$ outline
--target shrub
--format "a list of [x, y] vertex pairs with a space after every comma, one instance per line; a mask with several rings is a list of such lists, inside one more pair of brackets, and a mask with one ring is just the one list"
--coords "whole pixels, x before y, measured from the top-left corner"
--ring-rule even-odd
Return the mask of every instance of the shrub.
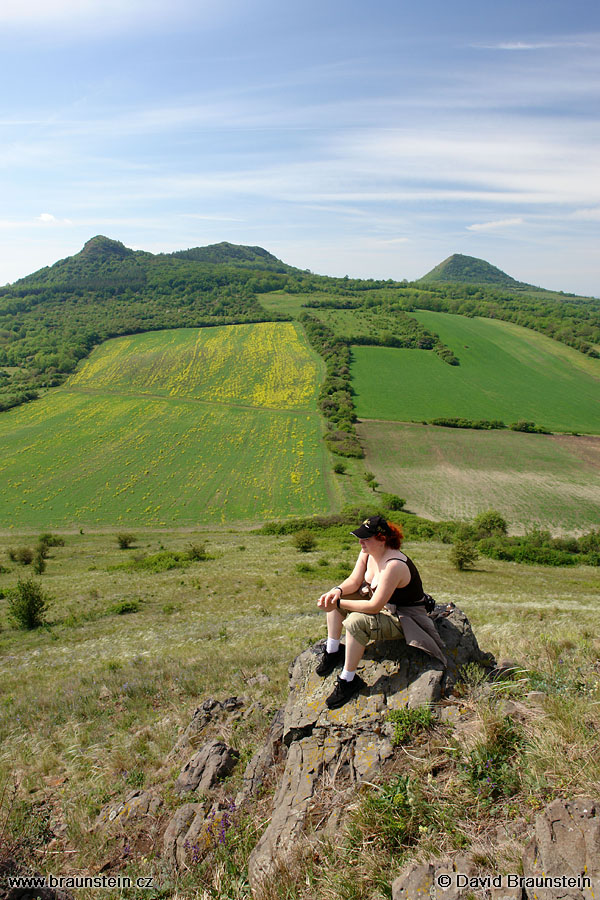
[[127, 533], [119, 533], [116, 537], [117, 542], [120, 549], [127, 549], [131, 547], [134, 543], [136, 539], [134, 535]]
[[293, 544], [299, 552], [309, 552], [315, 549], [317, 545], [315, 538], [309, 529], [302, 529], [295, 534], [293, 538]]
[[428, 706], [423, 706], [410, 709], [406, 707], [391, 711], [388, 715], [388, 721], [392, 722], [394, 726], [394, 734], [392, 740], [392, 745], [397, 746], [408, 740], [413, 738], [416, 734], [431, 727], [435, 721], [435, 716], [433, 710]]
[[600, 529], [598, 529], [581, 536], [578, 540], [579, 550], [584, 553], [600, 552]]
[[402, 510], [405, 506], [406, 500], [394, 494], [388, 493], [384, 493], [381, 498], [381, 501], [384, 508], [389, 510], [396, 511]]
[[46, 567], [46, 559], [43, 553], [41, 548], [38, 548], [38, 552], [37, 552], [32, 566], [33, 570], [37, 575], [41, 575], [45, 571]]
[[334, 472], [337, 474], [345, 474], [346, 472], [346, 464], [340, 461], [341, 462], [336, 462], [333, 467]]
[[34, 556], [34, 551], [32, 548], [23, 546], [18, 548], [14, 551], [13, 550], [14, 555], [9, 554], [14, 561], [24, 566], [29, 565], [33, 562]]
[[206, 547], [204, 542], [194, 544], [190, 543], [187, 551], [187, 555], [190, 560], [196, 561], [200, 561], [205, 560], [210, 558], [207, 552]]
[[513, 423], [509, 426], [510, 430], [531, 433], [550, 434], [549, 430], [542, 426], [538, 426], [533, 422], [523, 420], [519, 420], [518, 422]]
[[480, 538], [489, 537], [495, 534], [507, 534], [507, 523], [500, 513], [493, 509], [490, 509], [477, 515], [473, 521], [473, 525]]
[[39, 536], [38, 542], [40, 546], [43, 545], [47, 547], [51, 547], [64, 546], [65, 542], [64, 538], [50, 533], [44, 533]]
[[139, 611], [139, 600], [123, 600], [112, 606], [109, 611], [114, 614], [121, 615], [134, 613]]
[[475, 546], [471, 541], [464, 539], [457, 539], [451, 548], [449, 558], [453, 565], [460, 571], [470, 568], [472, 568], [479, 555]]
[[51, 599], [43, 590], [41, 585], [32, 579], [23, 581], [19, 580], [8, 605], [9, 618], [16, 626], [24, 630], [32, 630], [46, 624], [45, 616]]

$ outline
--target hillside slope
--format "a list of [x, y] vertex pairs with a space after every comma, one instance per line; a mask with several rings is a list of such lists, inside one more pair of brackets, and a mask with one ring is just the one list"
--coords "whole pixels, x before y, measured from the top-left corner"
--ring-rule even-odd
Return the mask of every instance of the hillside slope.
[[532, 288], [533, 286], [516, 280], [485, 260], [460, 254], [453, 254], [416, 282], [421, 284], [433, 282], [450, 283], [471, 283], [497, 285], [513, 288]]

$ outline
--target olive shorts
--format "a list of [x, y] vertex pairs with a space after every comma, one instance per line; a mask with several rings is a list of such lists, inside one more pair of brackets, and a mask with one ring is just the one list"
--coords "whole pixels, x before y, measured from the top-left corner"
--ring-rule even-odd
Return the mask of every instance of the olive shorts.
[[381, 612], [375, 615], [353, 612], [346, 615], [343, 624], [347, 632], [364, 647], [371, 640], [380, 641], [404, 638], [407, 644], [418, 648], [440, 660], [443, 664], [447, 664], [444, 645], [432, 621], [426, 613], [424, 606], [398, 607], [397, 613], [393, 615], [387, 612]]

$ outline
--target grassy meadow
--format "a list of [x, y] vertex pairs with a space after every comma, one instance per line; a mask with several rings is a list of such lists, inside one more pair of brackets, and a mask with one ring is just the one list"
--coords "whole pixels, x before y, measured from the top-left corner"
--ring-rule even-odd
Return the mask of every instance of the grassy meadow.
[[581, 533], [597, 527], [600, 504], [600, 437], [532, 434], [508, 431], [485, 431], [371, 420], [363, 420], [357, 428], [366, 453], [365, 466], [373, 472], [384, 489], [406, 498], [408, 509], [429, 519], [468, 519], [491, 507], [501, 512], [514, 532], [522, 532], [533, 526], [549, 529], [554, 533]]
[[112, 340], [97, 348], [65, 386], [28, 405], [3, 413], [0, 419], [0, 497], [5, 511], [0, 527], [18, 529], [79, 527], [192, 525], [201, 521], [228, 522], [324, 512], [339, 503], [339, 491], [322, 438], [322, 424], [315, 404], [323, 366], [297, 325], [263, 324], [157, 332]]
[[[65, 546], [52, 548], [41, 582], [51, 599], [47, 627], [28, 632], [16, 630], [8, 621], [6, 592], [29, 571], [9, 561], [10, 536], [0, 537], [0, 670], [4, 693], [0, 705], [0, 773], [5, 784], [18, 779], [19, 792], [32, 816], [44, 814], [57, 837], [47, 853], [37, 849], [36, 869], [67, 874], [100, 871], [154, 875], [156, 897], [250, 900], [245, 867], [248, 854], [269, 818], [268, 795], [231, 831], [226, 848], [175, 879], [150, 848], [124, 850], [123, 835], [91, 828], [104, 803], [124, 798], [132, 789], [159, 786], [168, 812], [189, 801], [172, 791], [181, 763], [164, 764], [167, 755], [204, 698], [247, 697], [246, 714], [224, 725], [218, 735], [240, 750], [241, 762], [224, 785], [224, 795], [235, 796], [246, 761], [261, 742], [276, 709], [286, 700], [288, 662], [324, 633], [324, 617], [315, 604], [320, 591], [338, 582], [353, 564], [357, 547], [344, 526], [318, 532], [315, 551], [299, 554], [291, 539], [220, 527], [195, 531], [139, 531], [131, 549], [119, 551], [114, 534], [64, 534]], [[446, 791], [438, 803], [454, 803], [453, 813], [466, 843], [476, 845], [478, 832], [519, 814], [531, 817], [546, 798], [571, 790], [575, 778], [578, 793], [600, 788], [600, 765], [592, 747], [600, 724], [600, 680], [594, 667], [599, 651], [598, 571], [585, 567], [558, 570], [480, 559], [475, 571], [458, 573], [449, 563], [446, 544], [422, 543], [404, 545], [422, 572], [427, 589], [440, 601], [455, 601], [470, 617], [482, 648], [514, 659], [531, 673], [518, 683], [497, 688], [517, 697], [534, 687], [548, 691], [542, 719], [530, 722], [526, 782], [509, 806], [476, 809], [463, 780], [449, 786], [446, 775], [427, 779], [426, 765], [439, 767], [444, 749], [418, 747], [415, 754], [398, 753], [393, 765], [422, 767], [414, 775], [427, 792]], [[337, 836], [334, 856], [321, 837], [311, 852], [312, 865], [302, 863], [281, 882], [286, 898], [362, 900], [384, 897], [406, 854], [447, 846], [453, 832], [429, 823], [414, 846], [389, 851], [380, 817], [369, 819], [369, 802], [379, 789], [366, 787], [350, 805], [350, 818]], [[185, 549], [205, 542], [210, 558], [160, 572], [126, 567], [141, 556]], [[482, 729], [495, 713], [491, 706], [465, 694], [461, 709], [477, 717]], [[440, 747], [448, 749], [449, 735], [444, 728], [438, 734]], [[103, 898], [147, 895], [102, 891]], [[37, 533], [22, 536], [18, 543], [34, 545]], [[98, 895], [80, 890], [83, 900]]]
[[554, 431], [600, 433], [600, 362], [535, 332], [506, 322], [479, 318], [468, 318], [442, 313], [421, 311], [411, 314], [429, 330], [436, 333], [460, 360], [460, 366], [450, 366], [430, 351], [360, 346], [353, 348], [354, 365], [352, 371], [357, 413], [362, 418], [402, 421], [420, 421], [443, 416], [503, 420], [507, 425], [520, 419], [533, 421]]

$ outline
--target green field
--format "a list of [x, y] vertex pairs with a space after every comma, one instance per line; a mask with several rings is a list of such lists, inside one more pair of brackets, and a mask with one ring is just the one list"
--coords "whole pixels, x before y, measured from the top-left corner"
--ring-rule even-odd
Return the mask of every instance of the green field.
[[407, 500], [407, 509], [431, 519], [467, 519], [491, 507], [500, 510], [514, 531], [524, 531], [531, 526], [539, 526], [560, 533], [585, 532], [597, 527], [600, 504], [600, 438], [527, 434], [508, 431], [479, 431], [377, 421], [365, 421], [358, 427], [361, 441], [366, 451], [366, 465], [376, 476], [382, 490], [398, 494]]
[[507, 425], [519, 419], [526, 419], [556, 431], [600, 433], [600, 362], [535, 332], [506, 322], [423, 311], [413, 315], [429, 330], [438, 334], [460, 360], [460, 366], [451, 366], [429, 351], [364, 347], [353, 347], [353, 380], [356, 393], [355, 401], [359, 417], [403, 421], [420, 421], [442, 416], [455, 416], [473, 419], [502, 419]]
[[62, 389], [52, 391], [40, 400], [0, 415], [0, 496], [5, 513], [0, 524], [4, 528], [33, 528], [190, 525], [205, 521], [263, 520], [268, 517], [326, 512], [337, 498], [315, 401], [323, 366], [296, 325], [265, 324], [151, 333], [113, 340], [99, 347]]

